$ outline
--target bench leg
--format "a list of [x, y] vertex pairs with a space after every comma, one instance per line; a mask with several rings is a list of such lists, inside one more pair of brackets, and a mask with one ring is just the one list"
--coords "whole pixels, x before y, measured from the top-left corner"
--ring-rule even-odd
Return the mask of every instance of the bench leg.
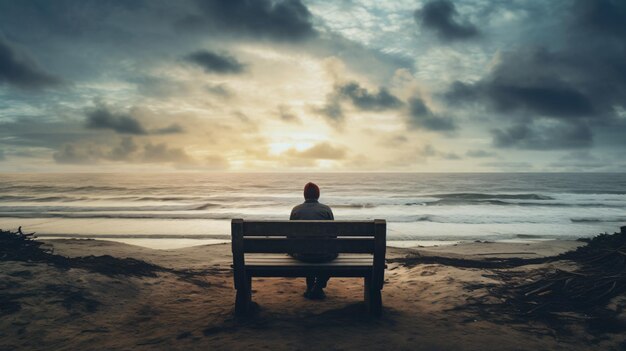
[[375, 287], [371, 283], [371, 278], [367, 277], [366, 276], [364, 284], [364, 295], [365, 301], [368, 311], [371, 315], [376, 317], [380, 317], [382, 310], [382, 301], [381, 290]]
[[236, 294], [235, 309], [235, 313], [240, 316], [245, 315], [249, 313], [251, 308], [251, 278], [248, 278], [248, 282], [247, 286], [241, 289], [237, 289]]

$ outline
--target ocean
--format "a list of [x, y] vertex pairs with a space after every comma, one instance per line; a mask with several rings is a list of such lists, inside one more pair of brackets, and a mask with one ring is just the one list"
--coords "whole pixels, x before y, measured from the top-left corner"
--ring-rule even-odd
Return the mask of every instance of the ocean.
[[142, 246], [164, 249], [227, 241], [230, 236], [230, 219], [288, 219], [292, 206], [302, 202], [302, 187], [309, 181], [317, 183], [321, 189], [320, 201], [332, 207], [336, 219], [359, 220], [382, 218], [388, 221], [388, 243], [393, 246], [436, 245], [475, 240], [502, 241], [520, 241], [590, 237], [599, 233], [619, 231], [619, 227], [626, 224], [626, 178], [624, 174], [572, 173], [339, 173], [184, 173], [162, 174], [0, 174], [0, 228], [7, 230], [22, 226], [23, 232], [36, 232], [40, 238], [61, 237], [96, 238], [121, 241]]

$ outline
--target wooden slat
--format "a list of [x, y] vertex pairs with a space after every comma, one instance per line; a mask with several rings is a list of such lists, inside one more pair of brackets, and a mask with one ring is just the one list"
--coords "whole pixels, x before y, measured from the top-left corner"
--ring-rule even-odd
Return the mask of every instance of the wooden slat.
[[[249, 264], [251, 262], [271, 262], [290, 261], [292, 260], [300, 262], [305, 262], [303, 261], [299, 261], [294, 259], [290, 257], [263, 258], [251, 257], [248, 256], [246, 259], [246, 264]], [[370, 264], [373, 264], [373, 257], [365, 258], [336, 259], [330, 262], [370, 262]]]
[[287, 220], [283, 221], [244, 221], [244, 236], [328, 236], [374, 236], [374, 221], [340, 221], [308, 220], [302, 220], [292, 221]]
[[257, 261], [253, 260], [253, 261], [246, 262], [246, 267], [262, 266], [273, 267], [291, 267], [298, 268], [296, 267], [317, 268], [342, 267], [350, 266], [351, 267], [367, 267], [372, 268], [372, 261], [348, 261], [338, 262], [316, 263], [303, 262], [295, 261], [296, 262], [284, 260], [278, 261]]
[[371, 267], [373, 263], [373, 256], [369, 255], [362, 255], [359, 257], [345, 257], [343, 258], [339, 257], [331, 261], [323, 262], [307, 262], [301, 261], [293, 257], [286, 255], [273, 255], [266, 257], [252, 254], [246, 257], [246, 265], [264, 264], [269, 265], [274, 264], [301, 265], [305, 266], [318, 265], [335, 265], [356, 264], [354, 265], [369, 264]]
[[352, 238], [327, 238], [305, 239], [299, 238], [295, 239], [285, 238], [244, 238], [243, 243], [243, 251], [247, 253], [289, 253], [293, 252], [302, 253], [374, 253], [374, 239]]
[[313, 274], [325, 274], [334, 277], [364, 277], [371, 276], [372, 272], [372, 266], [329, 266], [309, 267], [287, 266], [275, 267], [277, 266], [247, 266], [246, 271], [250, 276], [259, 277], [305, 277]]

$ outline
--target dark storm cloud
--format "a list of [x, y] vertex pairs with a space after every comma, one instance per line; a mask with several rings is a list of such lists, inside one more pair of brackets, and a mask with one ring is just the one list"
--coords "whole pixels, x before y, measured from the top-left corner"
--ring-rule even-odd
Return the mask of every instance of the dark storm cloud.
[[185, 60], [195, 64], [203, 68], [205, 72], [209, 73], [226, 74], [235, 74], [242, 73], [246, 66], [238, 61], [238, 60], [231, 56], [226, 54], [219, 54], [205, 50], [200, 50], [185, 56]]
[[379, 88], [378, 92], [371, 93], [366, 89], [362, 87], [356, 82], [351, 82], [335, 87], [335, 92], [339, 98], [350, 100], [354, 106], [361, 110], [370, 111], [379, 111], [398, 108], [398, 107], [402, 106], [402, 103], [398, 98], [393, 95], [384, 87]]
[[16, 48], [16, 46], [11, 43], [0, 33], [0, 83], [6, 83], [15, 87], [34, 90], [54, 86], [60, 84], [60, 79], [49, 74], [40, 68], [36, 63], [33, 58], [25, 52]]
[[422, 8], [415, 11], [414, 16], [415, 20], [421, 27], [435, 32], [440, 39], [446, 41], [464, 40], [473, 38], [478, 36], [479, 32], [475, 25], [468, 22], [459, 22], [457, 18], [458, 14], [455, 6], [450, 0], [433, 0], [425, 4]]
[[106, 106], [99, 106], [94, 110], [87, 113], [86, 127], [92, 129], [109, 129], [121, 134], [128, 134], [143, 135], [148, 134], [146, 130], [138, 120], [130, 115], [117, 113], [110, 111]]
[[414, 97], [409, 99], [408, 103], [409, 105], [409, 118], [408, 123], [410, 127], [424, 129], [432, 131], [445, 132], [450, 132], [456, 130], [457, 128], [455, 121], [450, 117], [446, 116], [438, 116], [431, 111], [420, 98]]
[[149, 2], [142, 0], [57, 0], [53, 1], [43, 0], [30, 0], [26, 1], [0, 1], [0, 13], [4, 14], [2, 22], [16, 28], [21, 25], [24, 31], [31, 31], [41, 34], [48, 34], [52, 32], [62, 35], [72, 37], [84, 36], [86, 33], [100, 30], [104, 19], [116, 14], [144, 9]]
[[557, 74], [568, 64], [566, 59], [544, 49], [540, 48], [521, 52], [506, 54], [502, 55], [502, 62], [491, 73], [489, 78], [474, 84], [465, 84], [461, 82], [455, 82], [447, 96], [449, 101], [455, 103], [467, 101], [480, 101], [488, 103], [493, 110], [501, 113], [516, 112], [529, 113], [563, 119], [574, 119], [591, 116], [596, 113], [592, 97], [587, 95], [578, 84], [564, 80], [565, 76]]
[[349, 83], [335, 84], [333, 91], [326, 96], [326, 102], [323, 106], [313, 107], [312, 111], [323, 116], [334, 126], [339, 128], [345, 119], [345, 115], [342, 106], [342, 101], [348, 101], [357, 109], [363, 111], [380, 111], [397, 109], [405, 104], [385, 88], [381, 87], [375, 92], [371, 92], [361, 86], [356, 82], [347, 82]]
[[264, 38], [285, 41], [298, 41], [310, 38], [317, 34], [312, 24], [312, 15], [306, 6], [299, 0], [285, 0], [281, 1], [263, 0], [231, 0], [227, 1], [219, 0], [197, 0], [196, 2], [201, 14], [194, 14], [186, 17], [178, 22], [179, 27], [190, 29], [198, 29], [207, 28], [217, 32], [226, 32], [230, 34], [237, 34], [257, 38]]
[[600, 31], [623, 38], [626, 34], [626, 23], [625, 19], [626, 9], [626, 3], [621, 0], [602, 0], [588, 1], [580, 0], [576, 2], [575, 12], [577, 16], [578, 23], [592, 29]]
[[592, 146], [595, 134], [605, 130], [626, 132], [626, 124], [617, 112], [617, 108], [626, 106], [626, 59], [626, 2], [609, 0], [587, 1], [581, 0], [566, 8], [569, 13], [562, 13], [554, 30], [556, 43], [552, 45], [548, 42], [524, 46], [500, 55], [495, 66], [487, 77], [472, 83], [455, 82], [446, 95], [449, 104], [464, 104], [485, 109], [509, 120], [511, 126], [492, 130], [493, 140], [495, 146], [543, 150], [588, 147]]
[[149, 131], [139, 120], [128, 113], [122, 113], [113, 111], [105, 105], [99, 105], [94, 109], [86, 112], [86, 122], [85, 126], [89, 129], [105, 129], [112, 130], [120, 134], [141, 135], [155, 134], [156, 135], [179, 134], [185, 131], [181, 125], [174, 123], [162, 128], [150, 129]]

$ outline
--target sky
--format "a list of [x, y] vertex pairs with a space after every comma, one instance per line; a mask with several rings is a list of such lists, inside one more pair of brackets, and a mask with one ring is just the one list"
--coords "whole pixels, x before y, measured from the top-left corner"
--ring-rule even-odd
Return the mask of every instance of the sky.
[[379, 1], [265, 0], [0, 0], [0, 172], [304, 171], [456, 172], [626, 172], [626, 3], [622, 0], [410, 0]]

